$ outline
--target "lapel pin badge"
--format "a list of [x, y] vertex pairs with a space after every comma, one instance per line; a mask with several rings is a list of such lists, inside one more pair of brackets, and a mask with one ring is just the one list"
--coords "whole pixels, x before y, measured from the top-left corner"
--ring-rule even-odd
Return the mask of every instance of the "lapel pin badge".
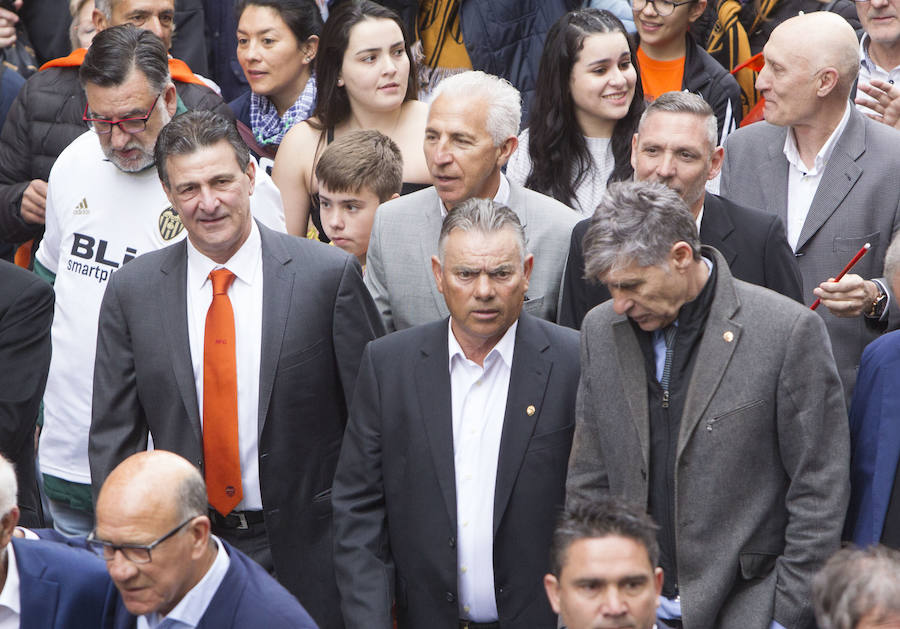
[[728, 343], [732, 342], [734, 338], [734, 334], [730, 331], [726, 331], [723, 335], [723, 339]]
[[536, 410], [534, 405], [528, 405], [526, 409], [526, 413], [528, 416], [532, 416], [535, 414]]

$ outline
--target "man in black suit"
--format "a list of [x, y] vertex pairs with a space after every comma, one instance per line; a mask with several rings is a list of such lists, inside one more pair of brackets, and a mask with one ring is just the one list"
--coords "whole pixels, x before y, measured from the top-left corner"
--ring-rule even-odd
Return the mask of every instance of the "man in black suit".
[[335, 565], [346, 627], [391, 629], [391, 604], [395, 602], [398, 628], [555, 629], [558, 623], [543, 592], [542, 579], [548, 568], [549, 546], [556, 516], [563, 504], [566, 469], [572, 436], [579, 369], [578, 334], [521, 312], [534, 259], [525, 252], [524, 231], [515, 212], [491, 200], [470, 199], [457, 206], [443, 221], [439, 242], [440, 257], [432, 257], [433, 274], [450, 312], [450, 318], [401, 331], [370, 343], [364, 355], [334, 483]]
[[[115, 466], [136, 451], [146, 449], [150, 435], [156, 448], [178, 453], [205, 471], [213, 533], [257, 560], [297, 597], [322, 629], [339, 628], [337, 589], [332, 568], [331, 485], [360, 361], [366, 343], [384, 332], [380, 317], [364, 285], [357, 259], [336, 248], [275, 232], [254, 221], [248, 209], [257, 171], [232, 121], [214, 112], [190, 111], [174, 118], [160, 133], [155, 146], [155, 162], [164, 189], [189, 238], [164, 249], [143, 254], [115, 272], [107, 286], [99, 318], [89, 450], [94, 495]], [[231, 330], [206, 324], [215, 318]]]
[[[702, 98], [688, 92], [668, 92], [647, 106], [633, 140], [631, 160], [637, 181], [658, 181], [678, 192], [696, 218], [702, 244], [714, 247], [722, 253], [736, 278], [774, 290], [802, 302], [801, 277], [794, 255], [786, 240], [785, 229], [781, 219], [773, 214], [739, 206], [719, 196], [706, 193], [705, 184], [719, 175], [725, 150], [717, 144], [715, 113]], [[575, 226], [572, 234], [559, 311], [558, 323], [579, 329], [586, 312], [610, 298], [607, 287], [585, 281], [582, 242], [590, 221], [586, 219]]]
[[22, 525], [30, 527], [43, 526], [43, 518], [35, 475], [34, 456], [34, 434], [36, 421], [48, 374], [51, 353], [50, 330], [54, 307], [54, 294], [51, 286], [32, 273], [0, 260], [0, 453], [15, 465], [19, 488], [18, 503]]

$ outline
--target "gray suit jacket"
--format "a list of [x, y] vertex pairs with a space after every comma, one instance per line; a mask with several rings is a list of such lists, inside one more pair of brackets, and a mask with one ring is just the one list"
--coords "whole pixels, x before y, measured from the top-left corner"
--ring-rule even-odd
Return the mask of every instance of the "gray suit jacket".
[[[431, 256], [438, 254], [438, 242], [442, 221], [439, 198], [433, 186], [398, 198], [379, 206], [374, 220], [367, 257], [365, 282], [373, 297], [388, 331], [399, 330], [450, 316], [444, 298], [437, 289], [432, 272]], [[535, 260], [524, 307], [524, 311], [549, 321], [556, 321], [558, 297], [572, 229], [580, 217], [575, 211], [553, 199], [510, 182], [509, 206], [519, 217], [525, 229], [528, 251], [533, 254]]]
[[[717, 284], [686, 395], [675, 459], [675, 515], [678, 576], [684, 625], [688, 629], [767, 629], [773, 618], [789, 629], [805, 627], [812, 619], [808, 592], [813, 574], [838, 547], [849, 491], [849, 439], [846, 411], [824, 324], [818, 316], [789, 298], [733, 278], [722, 255], [715, 251]], [[648, 505], [650, 432], [645, 360], [632, 324], [623, 316], [614, 314], [611, 300], [587, 313], [582, 329], [582, 378], [579, 386], [576, 427], [567, 483], [567, 500], [614, 494], [641, 506]]]
[[[853, 107], [847, 127], [837, 142], [825, 170], [802, 229], [796, 252], [803, 283], [803, 296], [807, 306], [814, 301], [813, 289], [820, 283], [838, 274], [865, 242], [870, 242], [873, 248], [851, 271], [867, 279], [877, 278], [882, 274], [885, 253], [893, 234], [900, 226], [900, 186], [892, 184], [900, 171], [900, 132], [866, 117]], [[766, 210], [778, 214], [787, 226], [788, 164], [783, 152], [787, 128], [760, 122], [736, 131], [727, 138], [721, 185], [721, 194], [738, 204]], [[863, 317], [839, 319], [823, 307], [816, 310], [825, 321], [833, 347], [835, 358], [848, 401], [863, 348], [878, 335], [878, 331], [866, 325]], [[887, 327], [896, 327], [900, 314], [896, 299], [892, 298]]]
[[[363, 284], [357, 260], [335, 248], [271, 231], [262, 226], [263, 312], [259, 396], [258, 450], [260, 486], [267, 532], [278, 579], [300, 601], [323, 629], [341, 627], [332, 559], [331, 487], [361, 356], [367, 342], [384, 333], [379, 316]], [[146, 448], [150, 434], [156, 448], [174, 451], [203, 468], [203, 447], [200, 415], [190, 353], [186, 298], [187, 245], [183, 242], [138, 257], [112, 275], [100, 312], [89, 449], [94, 496], [111, 470], [128, 455]]]

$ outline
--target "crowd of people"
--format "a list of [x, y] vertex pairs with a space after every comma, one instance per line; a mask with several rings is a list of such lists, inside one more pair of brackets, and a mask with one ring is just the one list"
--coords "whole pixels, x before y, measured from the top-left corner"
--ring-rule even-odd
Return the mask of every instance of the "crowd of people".
[[18, 0], [0, 11], [0, 51], [21, 51], [0, 67], [0, 306], [0, 627], [182, 627], [543, 629], [654, 628], [859, 629], [900, 626], [900, 240], [900, 188], [891, 182], [900, 165], [900, 0], [841, 2], [662, 0], [238, 0], [71, 0], [67, 20], [53, 13], [71, 48], [28, 46], [38, 0]]

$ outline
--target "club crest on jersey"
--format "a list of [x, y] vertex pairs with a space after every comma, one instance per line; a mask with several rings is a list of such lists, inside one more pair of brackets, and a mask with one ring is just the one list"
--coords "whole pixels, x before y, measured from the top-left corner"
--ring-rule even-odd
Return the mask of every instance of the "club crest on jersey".
[[183, 226], [181, 219], [175, 211], [172, 206], [168, 206], [161, 214], [158, 221], [159, 231], [162, 238], [166, 241], [172, 240], [182, 232]]

